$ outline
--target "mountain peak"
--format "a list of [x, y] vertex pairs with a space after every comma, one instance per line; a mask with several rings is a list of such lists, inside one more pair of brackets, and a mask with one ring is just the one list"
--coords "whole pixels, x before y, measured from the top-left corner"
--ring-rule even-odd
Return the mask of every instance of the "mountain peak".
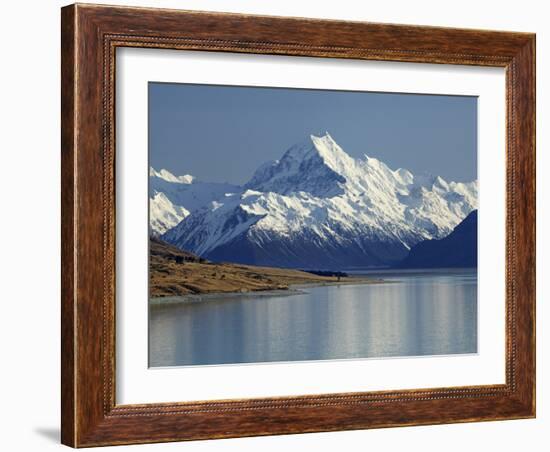
[[323, 137], [311, 136], [312, 143], [319, 154], [324, 161], [326, 165], [334, 171], [343, 176], [349, 172], [349, 169], [355, 167], [355, 160], [344, 151], [329, 134], [328, 132]]
[[356, 162], [347, 154], [342, 149], [328, 133], [321, 136], [310, 135], [308, 139], [289, 148], [284, 154], [281, 159], [261, 165], [244, 187], [264, 192], [273, 192], [283, 194], [303, 191], [318, 196], [332, 197], [342, 193], [342, 186], [346, 181], [346, 176]]
[[165, 169], [161, 169], [160, 171], [156, 171], [153, 167], [150, 167], [149, 174], [150, 177], [156, 177], [164, 180], [168, 182], [186, 184], [192, 184], [196, 178], [193, 176], [188, 174], [179, 176], [176, 176], [169, 171]]
[[311, 134], [309, 135], [311, 142], [320, 141], [327, 143], [331, 143], [336, 144], [335, 140], [333, 138], [328, 131], [325, 131], [325, 133], [321, 135]]

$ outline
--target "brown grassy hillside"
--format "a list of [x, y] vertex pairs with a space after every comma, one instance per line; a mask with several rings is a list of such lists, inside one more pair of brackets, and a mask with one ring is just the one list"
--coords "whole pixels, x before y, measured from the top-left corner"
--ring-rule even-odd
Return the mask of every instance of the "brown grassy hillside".
[[191, 253], [180, 250], [156, 238], [151, 238], [150, 243], [150, 297], [179, 296], [191, 294], [241, 292], [286, 289], [292, 284], [334, 283], [339, 280], [335, 277], [320, 276], [296, 270], [274, 268], [224, 263], [220, 264], [211, 263]]

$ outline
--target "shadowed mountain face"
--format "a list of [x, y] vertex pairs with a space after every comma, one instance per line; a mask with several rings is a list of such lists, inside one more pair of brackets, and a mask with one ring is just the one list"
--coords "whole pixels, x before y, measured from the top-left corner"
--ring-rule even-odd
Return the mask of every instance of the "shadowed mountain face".
[[150, 171], [150, 213], [152, 233], [161, 236], [163, 240], [211, 261], [294, 268], [336, 269], [393, 265], [406, 257], [411, 247], [422, 241], [446, 237], [477, 205], [477, 181], [466, 183], [444, 181], [440, 176], [414, 175], [405, 169], [392, 170], [380, 160], [366, 155], [358, 160], [351, 157], [327, 134], [321, 137], [311, 136], [304, 143], [293, 146], [282, 155], [282, 159], [262, 164], [244, 187], [228, 186], [197, 181], [188, 175], [177, 177], [166, 171]]
[[428, 240], [420, 242], [411, 249], [408, 256], [396, 266], [400, 268], [452, 268], [477, 267], [477, 209], [468, 215], [447, 237], [439, 240]]

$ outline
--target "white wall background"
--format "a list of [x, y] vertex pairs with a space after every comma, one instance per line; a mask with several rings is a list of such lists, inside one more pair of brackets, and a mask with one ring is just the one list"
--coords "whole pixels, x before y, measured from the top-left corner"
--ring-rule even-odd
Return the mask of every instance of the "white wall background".
[[[1, 280], [3, 284], [1, 322], [2, 371], [0, 375], [0, 448], [9, 451], [44, 451], [61, 449], [59, 442], [60, 293], [59, 236], [60, 177], [59, 140], [60, 92], [59, 47], [60, 1], [27, 0], [6, 2], [2, 6], [0, 91], [1, 171], [0, 182], [4, 196], [1, 230]], [[550, 269], [543, 255], [548, 251], [550, 220], [547, 209], [550, 192], [550, 179], [543, 176], [550, 164], [547, 149], [550, 136], [542, 124], [549, 124], [550, 34], [546, 2], [533, 0], [497, 1], [463, 0], [459, 2], [388, 0], [381, 2], [280, 0], [276, 2], [264, 2], [260, 0], [147, 0], [112, 0], [118, 4], [356, 20], [537, 32], [537, 61], [538, 201], [538, 376], [538, 416], [536, 420], [514, 421], [269, 437], [122, 447], [115, 450], [257, 451], [304, 450], [385, 450], [434, 451], [497, 450], [501, 452], [521, 450], [539, 451], [548, 450], [548, 439], [544, 440], [550, 427], [550, 398], [548, 370], [550, 336], [545, 330], [550, 320], [550, 310], [545, 304], [544, 294], [550, 282], [544, 276]]]

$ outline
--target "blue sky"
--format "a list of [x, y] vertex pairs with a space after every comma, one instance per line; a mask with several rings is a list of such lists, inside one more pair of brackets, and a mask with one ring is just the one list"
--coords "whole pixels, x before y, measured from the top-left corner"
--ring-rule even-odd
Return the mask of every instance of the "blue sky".
[[204, 181], [244, 184], [262, 162], [280, 158], [290, 146], [305, 139], [311, 134], [323, 134], [326, 130], [352, 157], [360, 157], [366, 153], [383, 161], [393, 169], [400, 167], [408, 169], [414, 173], [428, 173], [439, 175], [448, 180], [469, 181], [477, 178], [477, 97], [380, 93], [276, 88], [237, 87], [183, 84], [149, 83], [149, 164], [157, 169], [165, 168], [177, 175], [191, 174]]

